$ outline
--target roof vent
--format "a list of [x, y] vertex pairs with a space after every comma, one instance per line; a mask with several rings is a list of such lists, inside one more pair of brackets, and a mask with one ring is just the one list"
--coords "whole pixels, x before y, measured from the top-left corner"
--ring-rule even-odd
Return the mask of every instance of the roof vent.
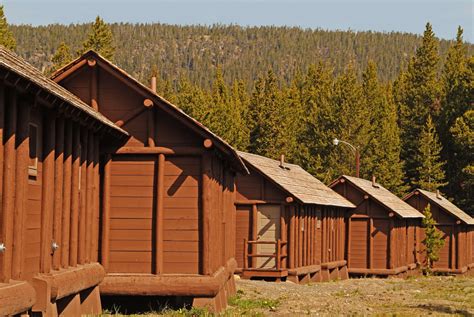
[[280, 159], [280, 165], [278, 165], [282, 168], [285, 168], [284, 164], [285, 156], [284, 154], [281, 154]]
[[436, 192], [436, 197], [437, 199], [442, 200], [442, 197], [438, 188]]
[[376, 177], [374, 176], [372, 176], [372, 187], [376, 188], [380, 188], [379, 187], [376, 182]]
[[156, 93], [157, 91], [157, 80], [156, 76], [152, 76], [151, 80], [151, 84], [150, 87], [152, 91]]

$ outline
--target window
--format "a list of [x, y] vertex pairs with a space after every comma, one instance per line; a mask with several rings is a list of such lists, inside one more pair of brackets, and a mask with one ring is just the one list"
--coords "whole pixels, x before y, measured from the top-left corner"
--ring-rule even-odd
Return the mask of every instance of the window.
[[38, 149], [39, 145], [38, 126], [34, 124], [30, 124], [29, 127], [29, 161], [28, 172], [30, 177], [34, 179], [36, 179], [38, 172]]

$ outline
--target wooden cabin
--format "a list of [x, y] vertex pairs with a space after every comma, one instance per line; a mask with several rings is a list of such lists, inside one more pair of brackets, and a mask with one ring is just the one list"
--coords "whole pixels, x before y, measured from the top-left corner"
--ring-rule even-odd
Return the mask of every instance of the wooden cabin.
[[329, 186], [357, 206], [348, 214], [347, 225], [346, 256], [350, 275], [378, 275], [383, 276], [396, 275], [403, 276], [415, 269], [419, 261], [418, 253], [420, 241], [419, 236], [419, 228], [422, 214], [376, 182], [349, 176], [341, 176]]
[[348, 209], [355, 206], [319, 181], [299, 166], [283, 162], [283, 157], [278, 161], [250, 153], [238, 152], [250, 171], [250, 175], [237, 177], [236, 220], [235, 257], [238, 264], [238, 270], [244, 278], [288, 279], [296, 283], [348, 278], [345, 257], [345, 230], [344, 217]]
[[72, 94], [46, 77], [41, 72], [12, 53], [0, 46], [0, 273], [0, 315], [32, 314], [42, 316], [78, 316], [82, 314], [96, 314], [102, 312], [98, 288], [105, 275], [103, 267], [97, 262], [99, 199], [99, 147], [102, 142], [110, 143], [127, 137], [127, 133]]
[[119, 147], [101, 147], [103, 167], [100, 254], [100, 261], [108, 274], [100, 286], [101, 295], [123, 295], [172, 296], [183, 299], [190, 298], [193, 306], [205, 306], [216, 312], [226, 307], [228, 296], [235, 292], [234, 275], [236, 264], [234, 257], [235, 197], [234, 181], [236, 172], [248, 173], [245, 166], [233, 148], [175, 106], [156, 94], [156, 81], [152, 82], [151, 88], [145, 86], [112, 63], [94, 52], [90, 51], [52, 75], [53, 79], [88, 103], [102, 114], [130, 133], [131, 137]]
[[[426, 207], [430, 204], [430, 210], [435, 221], [437, 229], [443, 233], [444, 245], [439, 254], [439, 260], [434, 263], [433, 271], [441, 273], [458, 274], [462, 274], [474, 269], [474, 219], [439, 193], [439, 192], [434, 193], [420, 189], [417, 189], [404, 198], [406, 202], [421, 212], [424, 212]], [[422, 231], [422, 239], [425, 238]]]

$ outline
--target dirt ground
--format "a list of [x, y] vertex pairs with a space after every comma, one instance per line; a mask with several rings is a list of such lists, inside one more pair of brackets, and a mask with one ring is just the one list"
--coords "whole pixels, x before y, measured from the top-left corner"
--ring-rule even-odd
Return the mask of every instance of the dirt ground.
[[[250, 315], [281, 316], [306, 315], [323, 316], [345, 315], [412, 316], [437, 315], [447, 315], [474, 316], [474, 277], [413, 277], [406, 279], [399, 279], [395, 278], [387, 279], [363, 278], [332, 282], [298, 285], [290, 283], [274, 283], [261, 281], [237, 280], [238, 294], [227, 313], [232, 311]], [[253, 308], [245, 309], [246, 305]], [[252, 302], [258, 303], [252, 306]]]

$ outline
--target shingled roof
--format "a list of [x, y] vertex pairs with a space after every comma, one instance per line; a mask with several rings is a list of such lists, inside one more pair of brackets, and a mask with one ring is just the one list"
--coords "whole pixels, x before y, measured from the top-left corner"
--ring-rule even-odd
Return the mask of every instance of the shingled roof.
[[420, 189], [416, 189], [415, 191], [408, 195], [405, 199], [407, 199], [417, 192], [418, 192], [425, 197], [431, 202], [437, 205], [456, 218], [470, 225], [474, 225], [474, 219], [465, 212], [455, 205], [450, 201], [444, 197], [440, 195], [439, 196], [435, 193], [428, 191]]
[[284, 168], [280, 167], [280, 162], [269, 158], [254, 154], [239, 151], [238, 154], [242, 157], [245, 162], [258, 171], [284, 191], [293, 196], [302, 203], [352, 208], [356, 207], [353, 204], [318, 180], [298, 165], [284, 163]]
[[145, 85], [140, 82], [122, 69], [93, 50], [89, 50], [81, 56], [62, 68], [53, 73], [51, 77], [54, 80], [59, 82], [70, 75], [72, 70], [77, 67], [86, 60], [90, 58], [94, 59], [99, 65], [104, 66], [111, 70], [116, 72], [119, 76], [131, 84], [130, 86], [134, 88], [143, 95], [153, 100], [155, 105], [172, 116], [179, 119], [183, 122], [190, 128], [201, 134], [203, 137], [210, 138], [214, 141], [215, 146], [232, 158], [232, 160], [239, 170], [245, 174], [248, 174], [248, 170], [233, 147], [206, 127], [201, 123], [187, 114], [177, 106], [167, 100]]
[[331, 187], [339, 180], [343, 178], [368, 195], [378, 202], [392, 211], [402, 218], [424, 218], [423, 214], [422, 214], [414, 208], [378, 183], [373, 184], [372, 181], [350, 176], [344, 175], [340, 177], [330, 185]]
[[37, 86], [39, 88], [51, 94], [84, 113], [93, 118], [102, 124], [118, 132], [123, 136], [127, 136], [128, 133], [116, 125], [114, 123], [82, 101], [76, 96], [47, 77], [36, 68], [24, 60], [2, 46], [0, 46], [0, 67], [14, 73]]

